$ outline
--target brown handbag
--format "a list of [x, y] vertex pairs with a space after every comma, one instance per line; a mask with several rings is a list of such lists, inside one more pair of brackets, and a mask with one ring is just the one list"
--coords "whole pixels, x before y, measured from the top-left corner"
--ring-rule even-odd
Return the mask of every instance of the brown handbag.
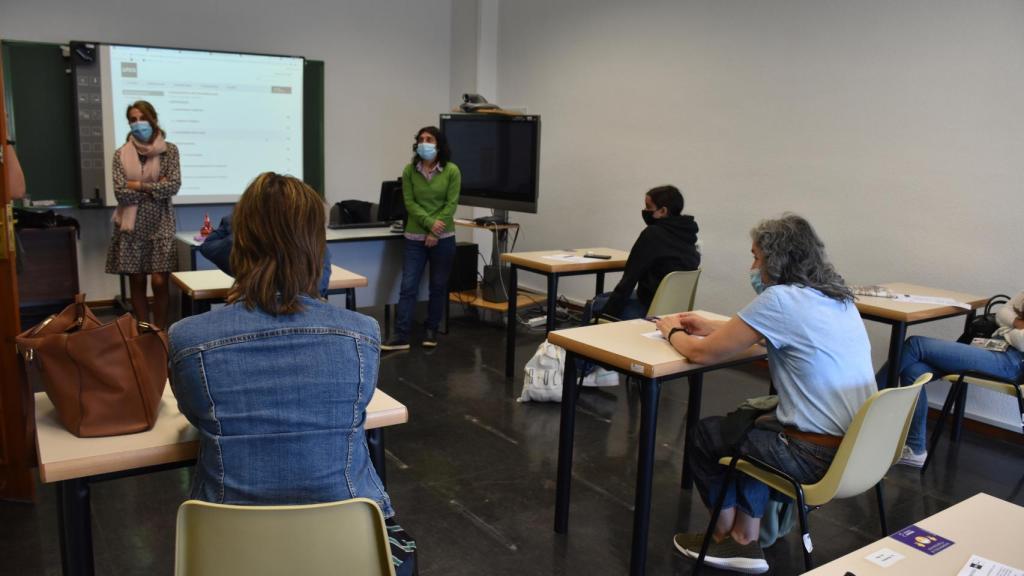
[[28, 364], [39, 370], [47, 395], [55, 407], [59, 420], [71, 433], [81, 437], [113, 436], [150, 430], [155, 425], [168, 371], [168, 350], [166, 333], [158, 328], [136, 320], [127, 313], [113, 322], [103, 325], [85, 304], [85, 294], [77, 294], [74, 303], [18, 336], [16, 341]]

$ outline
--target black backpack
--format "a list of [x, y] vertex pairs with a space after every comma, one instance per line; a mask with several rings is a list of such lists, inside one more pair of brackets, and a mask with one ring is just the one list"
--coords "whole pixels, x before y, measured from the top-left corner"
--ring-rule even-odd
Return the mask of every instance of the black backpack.
[[998, 294], [989, 299], [985, 306], [982, 314], [974, 319], [966, 328], [964, 332], [957, 341], [961, 343], [970, 344], [974, 338], [991, 338], [993, 333], [1000, 327], [995, 317], [995, 308], [1008, 303], [1010, 299], [1008, 295]]

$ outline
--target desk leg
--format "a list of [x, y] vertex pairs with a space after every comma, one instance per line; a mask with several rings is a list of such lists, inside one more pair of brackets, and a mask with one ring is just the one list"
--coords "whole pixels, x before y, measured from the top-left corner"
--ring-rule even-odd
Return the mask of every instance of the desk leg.
[[902, 354], [902, 350], [906, 336], [906, 331], [907, 325], [903, 322], [897, 322], [892, 325], [889, 348], [889, 352], [887, 376], [887, 382], [890, 387], [897, 387], [901, 386], [899, 378], [900, 365]]
[[567, 351], [563, 376], [563, 388], [561, 406], [561, 415], [559, 436], [558, 464], [556, 485], [555, 532], [562, 534], [567, 533], [572, 469], [574, 429], [577, 395], [576, 361], [577, 357], [575, 353]]
[[[967, 392], [969, 385], [965, 382], [961, 387], [958, 395], [955, 399], [955, 405], [953, 411], [954, 416], [950, 434], [952, 442], [959, 442], [961, 434], [962, 423], [964, 418], [964, 414], [966, 402]], [[953, 393], [953, 388], [951, 388], [949, 393]]]
[[643, 380], [641, 396], [641, 422], [638, 443], [638, 469], [637, 473], [630, 571], [632, 576], [642, 576], [645, 572], [650, 514], [657, 417], [660, 388], [660, 381], [656, 378]]
[[355, 288], [348, 288], [345, 290], [346, 304], [346, 308], [352, 311], [356, 311], [356, 293]]
[[63, 576], [90, 576], [94, 574], [93, 547], [91, 527], [90, 489], [86, 480], [78, 478], [57, 482], [58, 518], [62, 566]]
[[188, 317], [194, 315], [193, 304], [192, 298], [187, 295], [183, 290], [180, 297], [181, 314], [182, 318]]
[[371, 462], [377, 472], [378, 476], [385, 488], [387, 486], [386, 473], [386, 459], [384, 441], [384, 431], [381, 427], [366, 431], [366, 440], [369, 452]]
[[692, 471], [689, 459], [692, 452], [692, 443], [700, 419], [702, 394], [703, 373], [689, 375], [689, 391], [685, 431], [684, 448], [681, 479], [681, 487], [687, 490], [691, 489], [693, 485]]
[[595, 296], [602, 294], [604, 291], [605, 272], [598, 272], [596, 275]]
[[384, 304], [384, 339], [386, 340], [390, 338], [391, 332], [391, 304]]
[[518, 294], [517, 265], [511, 264], [509, 271], [509, 299], [507, 304], [506, 335], [506, 356], [505, 377], [510, 378], [514, 377], [515, 354], [515, 345], [517, 325], [517, 306]]
[[550, 273], [547, 277], [547, 288], [548, 292], [547, 303], [548, 307], [547, 314], [547, 318], [546, 333], [553, 331], [555, 328], [555, 323], [557, 308], [558, 273]]
[[[201, 300], [197, 302], [193, 300], [193, 313], [199, 315], [210, 311], [212, 306], [212, 301], [208, 300]], [[218, 302], [222, 302], [219, 299]]]

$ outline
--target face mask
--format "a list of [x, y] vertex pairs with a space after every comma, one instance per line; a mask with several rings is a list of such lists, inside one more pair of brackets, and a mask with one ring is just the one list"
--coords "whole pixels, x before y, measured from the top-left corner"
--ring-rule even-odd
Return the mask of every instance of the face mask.
[[422, 142], [417, 144], [416, 151], [419, 156], [425, 161], [430, 162], [436, 158], [437, 154], [436, 144]]
[[131, 132], [135, 137], [138, 140], [142, 142], [148, 142], [152, 136], [153, 130], [148, 121], [141, 121], [130, 124]]
[[750, 270], [750, 282], [756, 294], [760, 295], [766, 288], [763, 282], [760, 268], [754, 268]]
[[644, 209], [646, 210], [642, 210], [642, 217], [644, 221], [648, 226], [654, 224], [657, 219], [654, 216], [654, 211]]

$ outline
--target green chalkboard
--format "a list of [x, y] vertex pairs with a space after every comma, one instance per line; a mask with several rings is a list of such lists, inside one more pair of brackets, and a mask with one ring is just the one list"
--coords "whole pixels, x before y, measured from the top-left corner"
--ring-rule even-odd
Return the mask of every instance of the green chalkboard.
[[3, 41], [2, 48], [10, 136], [15, 140], [19, 158], [25, 174], [27, 195], [33, 200], [51, 200], [60, 205], [78, 206], [78, 172], [75, 145], [71, 76], [69, 72], [70, 61], [63, 56], [60, 44]]
[[[60, 44], [2, 41], [2, 52], [10, 136], [16, 141], [19, 159], [25, 172], [27, 192], [32, 201], [51, 200], [60, 205], [78, 207], [79, 193], [72, 77], [70, 73], [70, 60], [64, 56]], [[324, 62], [307, 59], [304, 76], [304, 180], [321, 195], [325, 195], [324, 168]]]

